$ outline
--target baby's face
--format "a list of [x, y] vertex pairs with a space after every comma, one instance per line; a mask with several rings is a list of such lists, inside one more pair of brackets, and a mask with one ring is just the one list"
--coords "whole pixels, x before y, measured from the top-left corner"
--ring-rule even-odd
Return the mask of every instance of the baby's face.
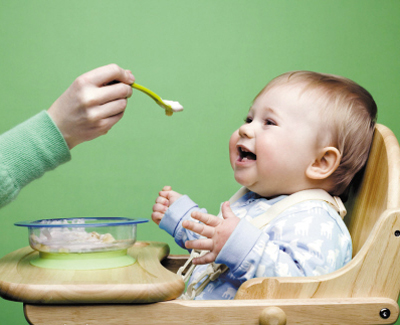
[[271, 197], [283, 194], [290, 194], [303, 189], [307, 186], [306, 170], [314, 162], [320, 148], [319, 143], [324, 133], [321, 126], [320, 116], [314, 100], [306, 93], [300, 94], [304, 87], [300, 84], [292, 85], [285, 84], [275, 86], [259, 96], [254, 102], [250, 109], [245, 122], [231, 137], [229, 145], [230, 159], [236, 181], [247, 188], [264, 197]]

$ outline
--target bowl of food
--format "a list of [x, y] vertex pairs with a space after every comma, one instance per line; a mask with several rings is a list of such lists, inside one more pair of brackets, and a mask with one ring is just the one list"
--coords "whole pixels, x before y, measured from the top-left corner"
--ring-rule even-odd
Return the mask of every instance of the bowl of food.
[[[30, 263], [36, 266], [47, 267], [34, 264], [37, 263], [47, 265], [52, 263], [47, 262], [53, 260], [57, 265], [66, 264], [78, 264], [72, 268], [78, 267], [84, 269], [87, 260], [93, 260], [98, 262], [89, 264], [101, 266], [100, 260], [105, 260], [109, 262], [113, 258], [125, 256], [125, 264], [132, 261], [127, 254], [127, 250], [135, 243], [137, 234], [137, 225], [149, 221], [145, 219], [133, 219], [122, 217], [81, 217], [77, 218], [45, 219], [40, 220], [19, 222], [15, 223], [16, 226], [25, 227], [28, 229], [29, 239], [29, 244], [34, 250], [39, 252], [39, 258]], [[64, 261], [77, 261], [73, 263], [64, 263]], [[61, 269], [67, 266], [60, 266]]]

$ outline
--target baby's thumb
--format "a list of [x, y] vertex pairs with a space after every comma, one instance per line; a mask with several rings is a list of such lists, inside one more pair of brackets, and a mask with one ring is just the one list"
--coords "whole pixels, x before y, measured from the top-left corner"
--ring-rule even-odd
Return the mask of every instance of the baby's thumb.
[[221, 210], [223, 218], [226, 219], [231, 217], [235, 217], [235, 215], [232, 210], [230, 206], [230, 202], [228, 201], [227, 201], [222, 204]]

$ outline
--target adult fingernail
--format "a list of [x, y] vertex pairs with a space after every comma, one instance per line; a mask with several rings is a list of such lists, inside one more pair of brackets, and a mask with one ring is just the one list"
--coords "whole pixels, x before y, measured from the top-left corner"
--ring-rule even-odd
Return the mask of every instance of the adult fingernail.
[[129, 83], [134, 83], [135, 79], [135, 78], [131, 71], [128, 70], [127, 72], [128, 74], [128, 79]]

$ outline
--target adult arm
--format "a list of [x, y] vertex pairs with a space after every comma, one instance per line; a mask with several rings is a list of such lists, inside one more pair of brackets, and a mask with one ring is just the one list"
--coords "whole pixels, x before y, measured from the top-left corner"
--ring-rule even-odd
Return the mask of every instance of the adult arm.
[[[127, 102], [127, 98], [131, 96], [132, 92], [131, 84], [136, 80], [129, 70], [125, 70], [113, 63], [90, 71], [78, 77], [71, 85], [53, 104], [48, 110], [37, 115], [0, 136], [0, 208], [15, 199], [21, 189], [31, 181], [41, 176], [46, 172], [71, 159], [69, 149], [85, 141], [91, 140], [108, 132], [112, 126], [122, 118]], [[112, 81], [121, 81], [113, 85]]]
[[45, 172], [53, 169], [71, 159], [70, 152], [66, 143], [62, 135], [57, 127], [46, 111], [43, 111], [35, 116], [17, 126], [0, 136], [0, 207], [4, 206], [16, 198], [21, 189], [33, 180], [42, 176]]

